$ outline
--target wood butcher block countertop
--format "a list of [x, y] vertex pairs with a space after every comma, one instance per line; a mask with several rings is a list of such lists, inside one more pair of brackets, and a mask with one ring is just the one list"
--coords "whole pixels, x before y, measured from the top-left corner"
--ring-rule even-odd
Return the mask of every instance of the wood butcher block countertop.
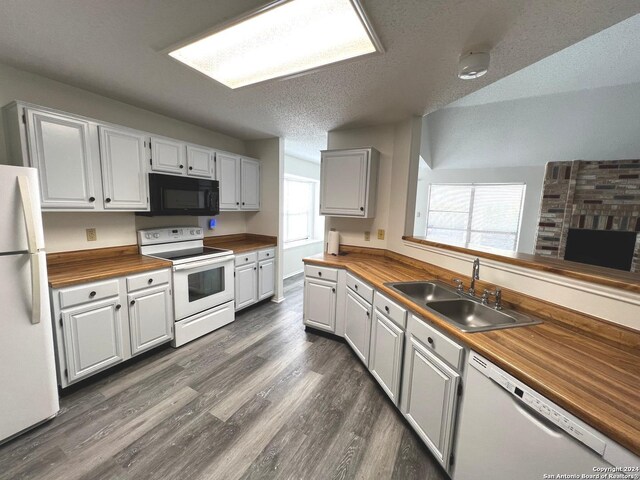
[[232, 250], [236, 254], [277, 246], [277, 237], [252, 234], [236, 234], [234, 235], [228, 235], [212, 237], [205, 237], [204, 242], [205, 246]]
[[138, 247], [134, 245], [120, 247], [106, 248], [49, 254], [47, 256], [48, 279], [50, 287], [59, 288], [142, 272], [172, 267], [172, 263], [168, 261], [149, 257], [138, 254]]
[[[352, 247], [352, 252], [344, 256], [319, 255], [304, 259], [305, 263], [346, 269], [407, 308], [484, 356], [520, 380], [634, 453], [640, 456], [640, 332], [629, 329], [511, 291], [503, 289], [506, 306], [543, 318], [543, 324], [475, 333], [464, 333], [385, 286], [384, 282], [438, 279], [450, 283], [453, 272], [387, 251], [360, 253], [366, 250]], [[468, 286], [469, 278], [462, 277]], [[489, 285], [481, 282], [480, 288]]]

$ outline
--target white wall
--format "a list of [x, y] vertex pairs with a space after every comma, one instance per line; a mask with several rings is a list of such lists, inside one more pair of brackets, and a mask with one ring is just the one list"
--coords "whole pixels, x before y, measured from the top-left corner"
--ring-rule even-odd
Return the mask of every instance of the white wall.
[[[323, 250], [324, 241], [322, 237], [319, 240], [301, 245], [291, 246], [282, 245], [284, 249], [283, 258], [283, 275], [286, 279], [291, 276], [302, 272], [304, 266], [302, 260], [303, 258], [321, 253]], [[320, 177], [320, 163], [301, 159], [285, 153], [284, 175], [293, 175], [319, 181]], [[317, 221], [321, 226], [319, 235], [322, 236], [324, 229], [323, 225], [324, 217], [317, 216]]]
[[[37, 75], [0, 64], [0, 107], [16, 100], [20, 100], [81, 115], [191, 142], [242, 154], [246, 153], [244, 141], [223, 134], [148, 111]], [[44, 213], [46, 250], [53, 252], [136, 244], [136, 229], [177, 224], [182, 225], [207, 224], [207, 218], [187, 217], [152, 218], [136, 217], [131, 213]], [[228, 212], [218, 216], [219, 226], [213, 231], [207, 231], [207, 235], [234, 233], [242, 233], [246, 231], [245, 213]], [[0, 163], [7, 163], [3, 124], [0, 117]], [[94, 242], [87, 242], [85, 228], [96, 228], [98, 240]]]
[[246, 218], [247, 232], [258, 234], [274, 236], [278, 237], [276, 271], [276, 282], [275, 301], [281, 301], [283, 297], [283, 275], [282, 222], [281, 216], [283, 201], [284, 155], [284, 141], [281, 137], [251, 141], [246, 142], [246, 151], [247, 155], [261, 160], [260, 180], [261, 196], [261, 206], [259, 212], [246, 212]]

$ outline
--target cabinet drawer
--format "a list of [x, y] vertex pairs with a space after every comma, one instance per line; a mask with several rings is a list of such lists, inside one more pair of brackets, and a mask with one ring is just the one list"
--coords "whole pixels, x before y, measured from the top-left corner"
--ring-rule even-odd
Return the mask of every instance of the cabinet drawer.
[[352, 289], [355, 292], [368, 303], [371, 304], [373, 303], [373, 298], [374, 292], [373, 288], [368, 285], [349, 273], [347, 273], [347, 278], [346, 282], [348, 287]]
[[274, 258], [275, 256], [275, 249], [265, 249], [267, 250], [262, 250], [258, 252], [258, 260], [262, 260]]
[[130, 276], [126, 277], [127, 291], [131, 292], [145, 288], [168, 283], [170, 279], [170, 270], [158, 270]]
[[305, 276], [308, 277], [320, 278], [326, 280], [337, 281], [338, 272], [337, 269], [316, 266], [314, 265], [305, 265]]
[[457, 370], [461, 370], [463, 363], [463, 356], [464, 348], [449, 338], [432, 327], [415, 315], [412, 315], [408, 329], [414, 337], [415, 337], [427, 348], [433, 351]]
[[257, 252], [245, 252], [247, 253], [236, 254], [235, 259], [235, 267], [245, 265], [251, 263], [255, 263], [257, 260]]
[[405, 309], [378, 292], [375, 292], [374, 301], [374, 306], [382, 313], [397, 325], [403, 329], [406, 327], [406, 309]]
[[78, 286], [61, 289], [59, 292], [60, 305], [63, 309], [71, 306], [94, 301], [118, 295], [119, 293], [119, 281], [116, 279], [112, 280], [85, 284]]

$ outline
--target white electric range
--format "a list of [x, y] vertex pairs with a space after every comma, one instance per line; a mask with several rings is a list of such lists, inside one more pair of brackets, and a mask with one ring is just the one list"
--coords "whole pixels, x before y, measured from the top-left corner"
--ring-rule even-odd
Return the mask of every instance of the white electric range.
[[208, 247], [203, 244], [204, 233], [201, 227], [167, 227], [163, 228], [139, 230], [138, 235], [139, 252], [143, 255], [172, 261], [173, 283], [173, 295], [175, 326], [175, 336], [172, 346], [177, 347], [208, 333], [229, 323], [234, 320], [234, 255], [232, 251]]

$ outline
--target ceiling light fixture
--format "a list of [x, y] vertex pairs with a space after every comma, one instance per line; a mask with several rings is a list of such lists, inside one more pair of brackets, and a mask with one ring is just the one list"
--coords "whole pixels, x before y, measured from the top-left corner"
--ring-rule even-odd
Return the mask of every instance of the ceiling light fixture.
[[458, 68], [458, 77], [465, 80], [478, 78], [487, 73], [489, 67], [490, 57], [489, 52], [469, 52], [460, 56]]
[[231, 88], [237, 88], [273, 79], [299, 75], [329, 64], [383, 51], [381, 44], [374, 33], [358, 0], [280, 0], [271, 3], [242, 17], [189, 41], [164, 51], [173, 58]]

